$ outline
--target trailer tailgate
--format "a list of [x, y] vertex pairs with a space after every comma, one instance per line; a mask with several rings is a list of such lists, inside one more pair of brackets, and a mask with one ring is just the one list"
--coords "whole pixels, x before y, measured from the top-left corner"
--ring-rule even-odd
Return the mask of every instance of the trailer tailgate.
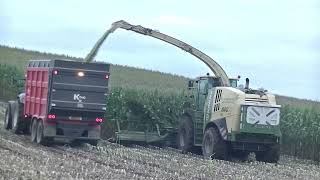
[[[106, 98], [108, 90], [109, 70], [109, 64], [99, 64], [101, 65], [98, 70], [97, 70], [96, 65], [93, 67], [88, 64], [86, 65], [80, 64], [81, 68], [76, 66], [80, 63], [75, 63], [73, 67], [69, 67], [65, 65], [63, 67], [54, 67], [52, 70], [52, 76], [50, 98], [50, 107], [56, 109], [79, 109], [91, 111], [106, 111]], [[101, 70], [101, 66], [105, 67]]]

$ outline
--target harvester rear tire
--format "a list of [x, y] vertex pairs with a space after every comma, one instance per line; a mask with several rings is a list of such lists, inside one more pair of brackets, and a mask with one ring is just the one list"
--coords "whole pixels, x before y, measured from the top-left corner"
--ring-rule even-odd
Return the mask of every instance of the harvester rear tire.
[[5, 112], [4, 127], [6, 130], [12, 129], [11, 128], [12, 126], [11, 125], [12, 117], [11, 112], [11, 108], [9, 103], [8, 105]]
[[15, 105], [15, 109], [12, 119], [11, 123], [12, 131], [13, 133], [18, 134], [22, 131], [24, 126], [22, 125], [23, 111], [23, 104], [18, 101], [16, 101], [14, 105]]
[[227, 146], [226, 141], [223, 140], [217, 129], [213, 127], [208, 127], [210, 128], [207, 128], [204, 134], [203, 140], [203, 144], [202, 148], [203, 156], [207, 159], [215, 159], [226, 160], [227, 158]]
[[278, 144], [271, 146], [270, 147], [267, 151], [260, 152], [256, 152], [256, 160], [259, 161], [269, 163], [277, 163], [279, 161], [280, 157], [280, 145]]

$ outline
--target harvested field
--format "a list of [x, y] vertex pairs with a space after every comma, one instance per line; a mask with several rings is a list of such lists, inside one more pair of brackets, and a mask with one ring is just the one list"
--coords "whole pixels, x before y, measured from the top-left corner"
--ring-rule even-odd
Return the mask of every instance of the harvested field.
[[[319, 179], [320, 175], [320, 167], [311, 161], [299, 160], [286, 156], [282, 156], [279, 164], [269, 164], [252, 161], [253, 162], [232, 162], [213, 160], [214, 161], [205, 160], [200, 156], [189, 154], [182, 154], [175, 149], [167, 148], [163, 149], [154, 147], [145, 148], [140, 146], [126, 147], [103, 141], [96, 147], [86, 144], [75, 147], [65, 144], [59, 144], [48, 147], [38, 145], [30, 142], [29, 136], [19, 135], [15, 135], [5, 130], [1, 127], [0, 134], [0, 175], [1, 179]], [[2, 126], [4, 109], [0, 107], [1, 126]]]

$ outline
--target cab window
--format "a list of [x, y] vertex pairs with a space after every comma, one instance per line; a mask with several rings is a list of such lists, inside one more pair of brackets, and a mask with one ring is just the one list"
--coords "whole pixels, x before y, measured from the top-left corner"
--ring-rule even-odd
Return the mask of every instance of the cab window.
[[207, 89], [206, 85], [208, 80], [206, 79], [201, 79], [199, 82], [199, 91], [201, 94], [205, 94], [206, 92], [206, 87]]
[[239, 80], [235, 79], [231, 79], [229, 80], [230, 82], [230, 86], [236, 88], [237, 86], [237, 81]]

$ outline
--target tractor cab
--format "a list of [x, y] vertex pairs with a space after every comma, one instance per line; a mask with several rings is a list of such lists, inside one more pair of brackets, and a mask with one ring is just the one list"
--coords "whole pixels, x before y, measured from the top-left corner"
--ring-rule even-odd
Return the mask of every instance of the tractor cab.
[[236, 78], [229, 78], [230, 86], [234, 88], [237, 88], [239, 79], [240, 77]]
[[[203, 111], [203, 110], [205, 103], [209, 90], [210, 89], [217, 87], [220, 87], [222, 84], [220, 78], [213, 76], [206, 75], [208, 76], [203, 76], [199, 77], [195, 80], [190, 80], [188, 85], [188, 89], [191, 90], [195, 90], [190, 97], [194, 98], [197, 111]], [[230, 86], [236, 88], [237, 86], [238, 78], [230, 78]], [[196, 84], [193, 83], [195, 82]]]
[[[222, 85], [221, 84], [220, 78], [219, 78], [212, 76], [203, 76], [199, 77], [195, 80], [190, 80], [188, 85], [189, 89], [198, 89], [199, 93], [206, 94], [209, 88], [210, 89], [214, 87], [218, 87]], [[236, 88], [237, 88], [238, 84], [239, 78], [229, 78], [230, 84], [231, 87]], [[197, 85], [195, 87], [194, 83], [194, 81]]]

